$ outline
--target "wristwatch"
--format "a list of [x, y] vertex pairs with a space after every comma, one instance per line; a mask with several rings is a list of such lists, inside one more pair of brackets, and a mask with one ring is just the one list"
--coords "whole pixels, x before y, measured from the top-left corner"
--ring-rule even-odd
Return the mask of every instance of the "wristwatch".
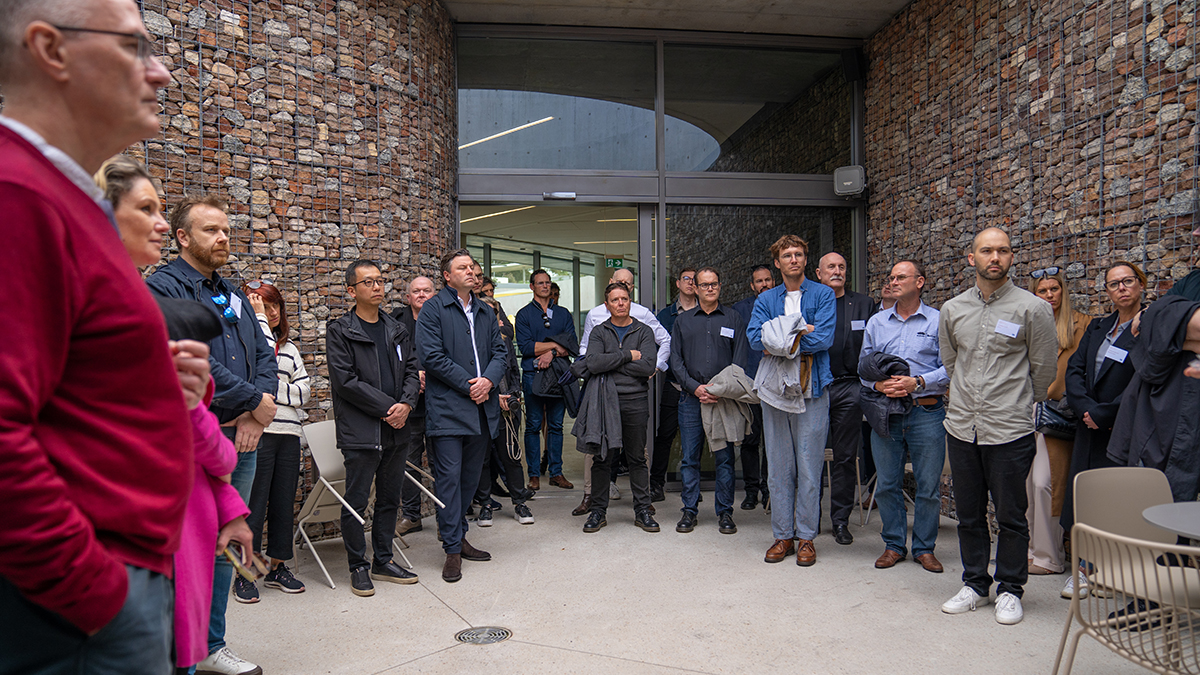
[[916, 378], [919, 390], [924, 390], [926, 385], [925, 381], [923, 376], [917, 376]]

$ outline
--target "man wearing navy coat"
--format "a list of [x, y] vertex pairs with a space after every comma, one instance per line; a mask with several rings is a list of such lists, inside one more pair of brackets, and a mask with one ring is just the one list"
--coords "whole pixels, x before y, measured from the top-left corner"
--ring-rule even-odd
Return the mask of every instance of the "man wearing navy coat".
[[438, 525], [446, 558], [442, 574], [444, 580], [451, 583], [461, 580], [461, 560], [488, 561], [491, 555], [472, 546], [464, 539], [468, 528], [465, 515], [477, 488], [490, 440], [498, 433], [500, 414], [496, 386], [504, 374], [507, 353], [494, 311], [475, 297], [474, 261], [467, 250], [460, 249], [442, 256], [441, 268], [446, 287], [425, 303], [417, 322], [417, 344], [419, 359], [426, 371], [426, 433], [429, 443], [428, 450], [435, 469], [435, 493], [445, 505], [438, 514]]

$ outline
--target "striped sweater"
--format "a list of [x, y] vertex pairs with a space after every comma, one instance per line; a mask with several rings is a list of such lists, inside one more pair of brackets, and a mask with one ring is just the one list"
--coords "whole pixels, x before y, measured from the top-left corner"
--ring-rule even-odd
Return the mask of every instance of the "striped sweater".
[[[301, 413], [298, 408], [309, 401], [311, 391], [309, 379], [300, 352], [291, 341], [286, 341], [277, 353], [279, 383], [276, 395], [277, 413], [272, 423], [265, 428], [264, 433], [283, 434], [301, 436]], [[273, 345], [276, 339], [265, 315], [257, 314], [259, 326], [267, 337], [268, 343]]]

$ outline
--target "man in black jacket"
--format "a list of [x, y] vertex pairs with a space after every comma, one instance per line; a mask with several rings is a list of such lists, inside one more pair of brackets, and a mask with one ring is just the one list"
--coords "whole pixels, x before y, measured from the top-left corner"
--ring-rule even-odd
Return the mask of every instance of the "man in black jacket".
[[364, 517], [373, 481], [376, 493], [372, 535], [373, 559], [368, 564], [363, 524], [343, 506], [341, 517], [341, 528], [351, 574], [352, 593], [363, 597], [375, 594], [371, 578], [402, 584], [417, 583], [418, 577], [392, 561], [392, 548], [408, 451], [409, 433], [407, 422], [419, 395], [420, 382], [413, 340], [405, 327], [390, 315], [380, 312], [386, 281], [377, 263], [367, 260], [355, 260], [346, 271], [348, 293], [355, 302], [355, 309], [328, 323], [326, 337], [327, 362], [336, 423], [337, 444], [343, 455], [346, 472], [345, 500], [360, 516]]
[[[426, 276], [418, 276], [409, 281], [407, 292], [407, 305], [402, 306], [393, 312], [393, 316], [403, 325], [414, 340], [415, 347], [416, 324], [420, 311], [424, 304], [435, 292], [433, 281]], [[419, 371], [420, 383], [420, 391], [415, 408], [410, 415], [408, 423], [410, 438], [408, 449], [407, 462], [420, 467], [426, 454], [424, 388], [425, 390], [425, 374], [423, 368]], [[397, 534], [403, 535], [409, 532], [418, 532], [423, 529], [421, 512], [422, 494], [416, 484], [410, 481], [405, 481], [402, 491], [402, 517], [397, 526]]]
[[435, 464], [435, 493], [446, 506], [439, 512], [438, 523], [446, 558], [442, 573], [443, 579], [451, 583], [461, 580], [461, 560], [484, 561], [491, 559], [490, 553], [472, 547], [464, 538], [468, 528], [465, 514], [476, 491], [488, 445], [498, 432], [500, 420], [499, 399], [496, 386], [504, 376], [507, 353], [494, 311], [474, 296], [474, 262], [467, 250], [459, 249], [442, 257], [441, 266], [445, 287], [424, 305], [417, 322], [417, 343], [421, 362], [426, 370], [427, 433], [431, 458]]
[[854, 542], [848, 527], [848, 520], [856, 499], [855, 461], [862, 445], [862, 411], [859, 404], [858, 362], [867, 321], [876, 312], [877, 306], [871, 297], [845, 289], [847, 266], [844, 256], [832, 251], [821, 258], [817, 268], [818, 281], [833, 289], [836, 297], [836, 312], [834, 342], [829, 352], [833, 381], [830, 386], [830, 411], [829, 446], [833, 452], [830, 481], [831, 519], [835, 541], [843, 546]]

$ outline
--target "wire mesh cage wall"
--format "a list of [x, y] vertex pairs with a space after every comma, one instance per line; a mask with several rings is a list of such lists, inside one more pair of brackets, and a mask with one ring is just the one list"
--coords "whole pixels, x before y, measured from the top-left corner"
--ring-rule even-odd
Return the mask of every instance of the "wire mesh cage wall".
[[937, 0], [920, 0], [907, 8], [869, 43], [866, 152], [871, 187], [869, 246], [871, 288], [877, 290], [895, 257], [924, 259], [930, 275], [926, 300], [937, 305], [974, 283], [964, 255], [974, 234], [985, 226], [999, 225], [1011, 233], [1016, 253], [1013, 279], [1024, 286], [1030, 271], [1054, 264], [1066, 269], [1075, 308], [1093, 315], [1111, 310], [1100, 292], [1106, 265], [1123, 258], [1141, 265], [1150, 278], [1149, 296], [1160, 294], [1190, 270], [1196, 214], [1196, 168], [1200, 155], [1196, 126], [1196, 1], [1147, 0], [990, 0], [965, 5]]

